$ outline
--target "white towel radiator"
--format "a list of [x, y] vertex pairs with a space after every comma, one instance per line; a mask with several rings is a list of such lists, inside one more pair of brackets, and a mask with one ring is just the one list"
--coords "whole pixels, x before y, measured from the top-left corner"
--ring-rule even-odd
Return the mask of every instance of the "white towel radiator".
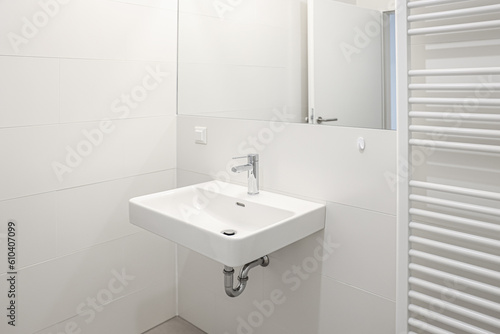
[[398, 268], [397, 333], [463, 334], [468, 333], [500, 333], [500, 0], [402, 0], [397, 3], [398, 83], [399, 198], [398, 211]]

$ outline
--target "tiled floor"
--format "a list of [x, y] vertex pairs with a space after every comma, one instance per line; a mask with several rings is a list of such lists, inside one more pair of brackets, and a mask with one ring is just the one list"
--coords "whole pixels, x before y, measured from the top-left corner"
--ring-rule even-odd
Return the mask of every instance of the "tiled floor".
[[207, 334], [188, 322], [183, 319], [179, 317], [175, 317], [164, 323], [142, 334]]

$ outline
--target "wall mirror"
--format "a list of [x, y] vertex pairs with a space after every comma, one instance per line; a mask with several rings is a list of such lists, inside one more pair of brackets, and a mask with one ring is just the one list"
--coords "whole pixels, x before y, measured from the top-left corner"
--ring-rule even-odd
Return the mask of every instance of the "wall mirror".
[[[390, 82], [390, 57], [382, 56], [382, 52], [390, 51], [391, 45], [385, 42], [390, 34], [390, 29], [384, 29], [384, 20], [390, 20], [390, 14], [382, 12], [387, 5], [387, 0], [201, 0], [179, 0], [178, 80], [178, 114], [183, 115], [279, 121], [361, 127], [392, 128], [391, 115], [384, 110], [391, 109]], [[380, 30], [378, 37], [370, 30], [370, 44], [358, 52], [352, 49], [342, 50], [343, 45], [339, 41], [349, 44], [358, 43], [357, 28], [364, 29], [367, 22], [372, 25], [376, 22]], [[323, 6], [341, 6], [333, 10], [333, 16], [328, 19], [325, 15], [314, 14], [308, 7], [317, 10]], [[357, 8], [367, 10], [356, 20], [349, 20], [348, 16]], [[351, 56], [349, 66], [342, 57], [345, 52]], [[378, 43], [378, 56], [374, 59], [375, 50]], [[337, 117], [337, 121], [327, 122], [323, 121]], [[370, 61], [362, 64], [362, 58]], [[348, 68], [356, 70], [348, 74]], [[353, 103], [347, 107], [349, 99]], [[338, 50], [335, 56], [332, 49]], [[331, 32], [343, 32], [336, 35]]]

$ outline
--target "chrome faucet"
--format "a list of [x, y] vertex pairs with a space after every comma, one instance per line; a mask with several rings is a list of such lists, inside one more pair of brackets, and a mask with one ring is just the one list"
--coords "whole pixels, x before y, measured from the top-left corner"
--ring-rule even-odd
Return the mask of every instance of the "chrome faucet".
[[248, 194], [255, 195], [259, 193], [259, 154], [248, 154], [248, 156], [240, 157], [236, 157], [232, 159], [247, 158], [247, 164], [243, 165], [237, 166], [232, 167], [232, 172], [239, 173], [246, 171], [248, 172]]

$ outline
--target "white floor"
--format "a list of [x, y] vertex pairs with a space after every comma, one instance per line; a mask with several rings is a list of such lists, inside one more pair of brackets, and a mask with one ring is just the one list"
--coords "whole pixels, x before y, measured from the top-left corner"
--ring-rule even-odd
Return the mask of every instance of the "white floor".
[[175, 317], [164, 323], [142, 334], [207, 334], [188, 322], [183, 319], [179, 317]]

